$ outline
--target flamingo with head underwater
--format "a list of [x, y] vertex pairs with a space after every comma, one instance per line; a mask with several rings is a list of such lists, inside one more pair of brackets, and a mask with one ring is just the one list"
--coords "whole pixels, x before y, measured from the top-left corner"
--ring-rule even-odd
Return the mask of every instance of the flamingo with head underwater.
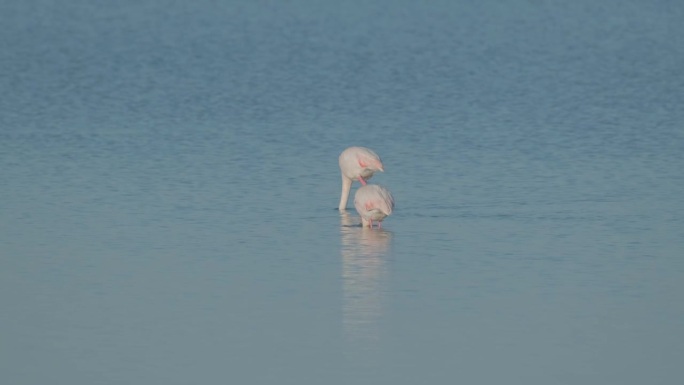
[[349, 147], [343, 151], [339, 157], [339, 164], [341, 172], [342, 184], [342, 188], [341, 197], [339, 205], [339, 210], [345, 210], [353, 180], [358, 180], [361, 184], [365, 186], [367, 180], [371, 178], [376, 171], [384, 172], [384, 168], [380, 157], [373, 151], [364, 147]]
[[383, 186], [367, 184], [359, 188], [356, 192], [354, 202], [355, 207], [361, 218], [363, 227], [373, 227], [373, 222], [377, 223], [379, 228], [382, 228], [382, 221], [393, 212], [394, 204], [394, 199], [391, 193]]

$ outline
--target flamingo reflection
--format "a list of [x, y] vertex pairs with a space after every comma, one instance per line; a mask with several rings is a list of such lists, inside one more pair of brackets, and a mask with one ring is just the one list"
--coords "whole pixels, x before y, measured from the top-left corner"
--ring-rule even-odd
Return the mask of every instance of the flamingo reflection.
[[391, 233], [381, 229], [372, 229], [358, 225], [357, 217], [341, 211], [341, 251], [343, 263], [342, 273], [343, 289], [343, 324], [345, 332], [349, 341], [354, 344], [355, 349], [372, 350], [376, 346], [379, 339], [380, 323], [383, 311], [387, 281], [386, 259], [388, 254], [391, 237]]

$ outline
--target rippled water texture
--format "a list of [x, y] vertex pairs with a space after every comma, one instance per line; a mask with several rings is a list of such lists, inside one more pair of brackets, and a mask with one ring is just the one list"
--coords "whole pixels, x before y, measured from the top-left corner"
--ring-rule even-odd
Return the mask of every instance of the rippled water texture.
[[[322, 1], [66, 2], [9, 0], [0, 3], [0, 296], [0, 374], [2, 384], [165, 384], [215, 383], [248, 384], [676, 384], [682, 382], [681, 359], [684, 355], [684, 177], [684, 3], [677, 1]], [[386, 169], [371, 180], [392, 190], [396, 209], [380, 229], [363, 229], [353, 208], [337, 211], [341, 184], [336, 156], [350, 145], [368, 146], [381, 155]]]

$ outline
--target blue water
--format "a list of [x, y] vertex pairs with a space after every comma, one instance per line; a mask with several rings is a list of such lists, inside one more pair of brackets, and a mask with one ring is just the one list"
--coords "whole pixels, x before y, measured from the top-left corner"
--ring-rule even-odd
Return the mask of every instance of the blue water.
[[[0, 2], [0, 381], [4, 384], [500, 384], [680, 384], [684, 341], [684, 5], [679, 1], [328, 1], [121, 1], [117, 2], [12, 0]], [[379, 229], [363, 229], [354, 210], [336, 211], [341, 186], [336, 156], [350, 144], [371, 147], [382, 156], [386, 170], [371, 180], [388, 187], [396, 198], [396, 210]]]

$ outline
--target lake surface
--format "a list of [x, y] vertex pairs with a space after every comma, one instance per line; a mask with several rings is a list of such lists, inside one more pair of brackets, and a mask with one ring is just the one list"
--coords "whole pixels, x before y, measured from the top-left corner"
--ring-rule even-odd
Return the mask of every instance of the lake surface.
[[[676, 384], [684, 380], [684, 122], [684, 6], [681, 1], [311, 1], [122, 1], [118, 2], [11, 0], [0, 3], [0, 315], [0, 381], [12, 385], [45, 384]], [[355, 210], [337, 211], [341, 183], [336, 156], [351, 144], [374, 148], [387, 168], [370, 181], [388, 187], [396, 198], [396, 209], [380, 229], [363, 229]]]

